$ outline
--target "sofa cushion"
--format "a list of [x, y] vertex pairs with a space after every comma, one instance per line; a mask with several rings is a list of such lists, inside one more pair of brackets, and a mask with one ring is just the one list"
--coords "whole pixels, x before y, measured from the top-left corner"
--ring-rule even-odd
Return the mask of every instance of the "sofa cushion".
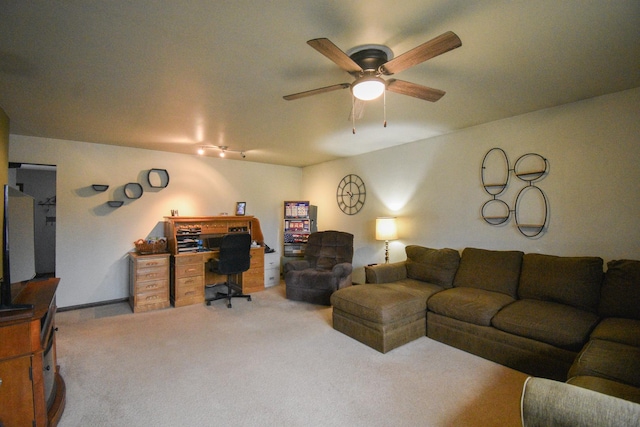
[[563, 257], [539, 254], [524, 254], [518, 294], [521, 299], [534, 299], [561, 303], [593, 312], [597, 311], [603, 275], [603, 260], [598, 257]]
[[633, 319], [613, 318], [606, 318], [599, 323], [591, 334], [591, 339], [600, 339], [617, 342], [638, 347], [640, 347], [640, 320]]
[[579, 354], [569, 371], [568, 378], [576, 376], [594, 376], [617, 381], [637, 387], [640, 387], [640, 348], [605, 340], [591, 339]]
[[493, 292], [475, 288], [469, 288], [458, 287], [446, 290], [433, 295], [427, 302], [429, 310], [435, 313], [459, 320], [483, 326], [490, 326], [492, 317], [503, 307], [515, 301], [512, 297], [498, 292]]
[[590, 333], [598, 322], [598, 318], [595, 314], [569, 306], [551, 302], [535, 300], [518, 300], [499, 311], [492, 319], [492, 325], [502, 331], [543, 342], [572, 351], [579, 351], [587, 341]]
[[435, 284], [444, 288], [451, 288], [453, 280], [459, 265], [460, 257], [459, 252], [455, 250], [447, 248], [443, 249], [433, 249], [415, 245], [410, 245], [405, 248], [407, 256], [406, 264], [407, 272], [407, 277]]
[[519, 251], [496, 251], [473, 248], [464, 248], [459, 267], [454, 280], [454, 287], [466, 287], [483, 289], [489, 291], [500, 292], [515, 298], [517, 297], [517, 289], [523, 253]]
[[630, 260], [614, 260], [607, 264], [607, 270], [602, 288], [599, 310], [602, 317], [620, 317], [636, 319], [640, 319], [640, 261]]

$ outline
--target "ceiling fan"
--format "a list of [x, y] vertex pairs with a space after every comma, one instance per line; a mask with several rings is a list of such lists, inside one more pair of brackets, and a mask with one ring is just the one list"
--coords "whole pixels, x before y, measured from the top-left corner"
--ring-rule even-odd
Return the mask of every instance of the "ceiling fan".
[[383, 94], [385, 90], [433, 102], [439, 100], [445, 93], [444, 91], [401, 80], [393, 79], [384, 80], [381, 76], [392, 75], [461, 46], [461, 41], [455, 33], [448, 31], [435, 38], [420, 45], [394, 58], [390, 49], [381, 45], [368, 45], [353, 49], [347, 54], [326, 38], [311, 39], [307, 43], [312, 47], [356, 78], [352, 83], [341, 83], [329, 86], [283, 96], [284, 100], [293, 100], [336, 90], [350, 88], [354, 98], [354, 110], [356, 100], [366, 101], [374, 99]]

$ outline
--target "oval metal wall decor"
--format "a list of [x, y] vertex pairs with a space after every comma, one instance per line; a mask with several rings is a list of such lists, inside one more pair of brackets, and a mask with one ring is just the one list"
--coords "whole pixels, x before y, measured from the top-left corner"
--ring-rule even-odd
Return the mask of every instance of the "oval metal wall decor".
[[530, 185], [521, 189], [516, 199], [515, 212], [515, 220], [518, 230], [527, 237], [536, 237], [542, 233], [547, 223], [548, 211], [548, 204], [546, 196], [538, 186]]
[[[512, 170], [509, 166], [509, 161], [505, 151], [497, 147], [489, 150], [484, 156], [481, 167], [481, 178], [483, 190], [493, 197], [481, 206], [481, 215], [485, 222], [494, 226], [505, 224], [513, 212], [515, 219], [516, 227], [523, 236], [531, 238], [538, 236], [546, 230], [549, 212], [549, 202], [542, 189], [533, 184], [548, 175], [549, 164], [547, 159], [536, 153], [528, 153], [520, 156], [516, 161]], [[517, 194], [513, 211], [506, 202], [497, 197], [504, 193], [509, 184], [509, 176], [512, 171], [520, 181], [527, 183]]]
[[509, 162], [506, 153], [501, 148], [493, 148], [486, 153], [483, 159], [481, 171], [481, 177], [484, 190], [489, 194], [493, 196], [496, 196], [502, 193], [508, 185], [509, 181]]

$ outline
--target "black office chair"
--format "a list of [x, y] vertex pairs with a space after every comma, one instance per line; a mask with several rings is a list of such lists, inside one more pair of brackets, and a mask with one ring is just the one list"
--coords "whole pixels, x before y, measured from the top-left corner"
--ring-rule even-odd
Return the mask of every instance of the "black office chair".
[[211, 301], [227, 298], [227, 307], [232, 308], [231, 298], [246, 298], [251, 302], [251, 296], [243, 294], [241, 286], [233, 278], [250, 268], [250, 259], [251, 237], [249, 233], [239, 233], [237, 234], [228, 234], [223, 236], [219, 249], [219, 257], [209, 260], [209, 270], [221, 275], [227, 275], [227, 280], [223, 285], [227, 287], [227, 292], [216, 292], [212, 297], [205, 297], [206, 304], [211, 306]]

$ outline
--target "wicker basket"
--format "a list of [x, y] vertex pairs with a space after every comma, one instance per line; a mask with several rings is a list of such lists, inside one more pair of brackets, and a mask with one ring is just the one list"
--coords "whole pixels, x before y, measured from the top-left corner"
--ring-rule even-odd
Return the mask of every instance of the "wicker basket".
[[140, 239], [134, 242], [136, 250], [139, 254], [153, 254], [162, 253], [166, 252], [167, 247], [167, 243], [166, 239], [163, 238], [155, 240], [148, 240]]

